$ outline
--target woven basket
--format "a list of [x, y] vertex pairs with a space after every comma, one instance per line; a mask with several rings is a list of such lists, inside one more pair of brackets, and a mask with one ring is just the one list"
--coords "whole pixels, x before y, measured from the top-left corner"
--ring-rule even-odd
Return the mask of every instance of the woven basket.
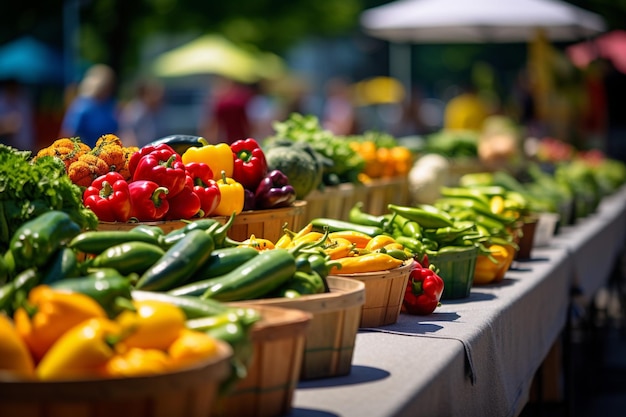
[[[262, 319], [251, 328], [251, 337], [253, 345], [253, 352], [246, 377], [239, 381], [227, 393], [220, 396], [214, 404], [213, 416], [224, 417], [276, 417], [290, 413], [294, 393], [301, 369], [304, 350], [306, 332], [312, 318], [311, 314], [299, 310], [270, 306], [255, 306], [261, 313]], [[231, 305], [243, 305], [238, 302]]]
[[389, 213], [388, 204], [407, 205], [410, 201], [410, 192], [409, 188], [408, 177], [404, 176], [375, 179], [365, 185], [368, 191], [367, 195], [367, 199], [364, 210], [375, 215], [383, 215]]
[[363, 282], [365, 286], [365, 302], [362, 308], [361, 318], [359, 327], [363, 328], [370, 327], [376, 327], [395, 323], [398, 319], [402, 306], [408, 280], [413, 263], [413, 259], [406, 262], [402, 265], [394, 269], [376, 272], [353, 274], [335, 274], [328, 277], [340, 277], [352, 279]]
[[303, 363], [300, 379], [305, 380], [345, 375], [350, 373], [355, 342], [361, 316], [362, 307], [365, 301], [365, 286], [362, 282], [339, 277], [332, 277], [328, 278], [330, 293], [307, 295], [296, 299], [282, 298], [272, 298], [246, 301], [247, 304], [263, 306], [275, 306], [299, 309], [311, 313], [313, 317], [307, 331]]
[[209, 417], [216, 400], [219, 386], [229, 375], [231, 371], [229, 362], [233, 352], [228, 344], [219, 341], [219, 354], [210, 360], [194, 367], [164, 374], [137, 377], [102, 379], [59, 381], [17, 381], [8, 379], [0, 373], [0, 416], [13, 417], [60, 417], [64, 416], [81, 417], [122, 416], [127, 417], [168, 417], [175, 416], [198, 417]]
[[[273, 209], [244, 211], [237, 215], [231, 227], [228, 232], [228, 236], [232, 239], [240, 241], [247, 239], [252, 234], [274, 242], [278, 240], [282, 234], [282, 227], [286, 222], [292, 230], [299, 230], [303, 225], [303, 218], [307, 204], [307, 202], [298, 200], [288, 207]], [[130, 230], [139, 224], [143, 224], [162, 227], [165, 233], [181, 228], [187, 224], [187, 222], [178, 220], [168, 221], [145, 222], [139, 223], [105, 222], [99, 222], [98, 230]], [[213, 218], [224, 224], [228, 221], [228, 217], [222, 216], [217, 216]]]
[[345, 207], [351, 207], [350, 203], [353, 197], [354, 189], [350, 184], [341, 184], [336, 186], [328, 186], [321, 190], [314, 190], [306, 196], [306, 200], [307, 204], [304, 216], [303, 226], [310, 221], [316, 218], [325, 217], [323, 218], [341, 219], [344, 215]]

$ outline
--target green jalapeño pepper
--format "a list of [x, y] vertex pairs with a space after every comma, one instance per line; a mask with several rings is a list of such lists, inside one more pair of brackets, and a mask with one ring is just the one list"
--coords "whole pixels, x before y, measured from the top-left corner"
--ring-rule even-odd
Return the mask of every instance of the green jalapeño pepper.
[[56, 252], [59, 248], [67, 243], [81, 232], [80, 226], [72, 220], [67, 212], [53, 210], [42, 214], [22, 224], [17, 230], [11, 239], [9, 249], [12, 255], [16, 272], [32, 266], [40, 267], [45, 265]]
[[113, 318], [123, 311], [129, 309], [133, 309], [132, 302], [132, 286], [129, 278], [121, 275], [115, 269], [102, 269], [88, 275], [74, 278], [68, 278], [54, 282], [50, 286], [57, 289], [63, 289], [88, 295], [99, 303], [103, 308], [109, 317]]

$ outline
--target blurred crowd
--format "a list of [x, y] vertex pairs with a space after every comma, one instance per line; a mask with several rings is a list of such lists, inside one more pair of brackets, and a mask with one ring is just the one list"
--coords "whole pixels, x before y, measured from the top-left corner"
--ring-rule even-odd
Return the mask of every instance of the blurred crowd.
[[[197, 86], [204, 92], [197, 116], [184, 134], [194, 134], [205, 137], [209, 142], [229, 142], [248, 137], [262, 139], [272, 134], [272, 122], [286, 119], [291, 112], [316, 114], [325, 128], [338, 135], [350, 135], [372, 130], [385, 131], [397, 137], [425, 135], [440, 130], [481, 130], [486, 119], [493, 115], [505, 115], [525, 128], [528, 135], [560, 137], [567, 141], [576, 141], [583, 147], [599, 148], [615, 159], [626, 160], [626, 114], [621, 102], [626, 92], [626, 75], [615, 68], [609, 60], [598, 60], [579, 72], [577, 77], [561, 82], [563, 95], [551, 98], [550, 113], [546, 114], [545, 103], [539, 102], [534, 79], [525, 67], [521, 69], [515, 81], [504, 93], [492, 91], [469, 77], [466, 82], [450, 86], [441, 98], [428, 98], [418, 87], [392, 94], [390, 81], [378, 82], [378, 99], [364, 100], [361, 82], [341, 77], [333, 77], [315, 91], [303, 80], [294, 79], [248, 84], [213, 75], [208, 84]], [[124, 95], [120, 88], [122, 84], [110, 66], [98, 63], [87, 70], [79, 83], [66, 89], [62, 112], [56, 131], [36, 132], [35, 109], [26, 87], [15, 80], [6, 80], [0, 84], [0, 142], [22, 149], [37, 150], [61, 136], [78, 136], [91, 147], [103, 133], [115, 133], [128, 145], [142, 146], [163, 136], [179, 133], [167, 125], [166, 95], [168, 86], [157, 78], [141, 77], [125, 85]], [[317, 101], [310, 99], [315, 92], [318, 96]]]

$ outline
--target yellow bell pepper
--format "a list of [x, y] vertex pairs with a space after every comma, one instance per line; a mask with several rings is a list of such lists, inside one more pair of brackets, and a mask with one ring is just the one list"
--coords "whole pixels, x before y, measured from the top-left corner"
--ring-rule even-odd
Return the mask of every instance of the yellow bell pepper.
[[216, 181], [221, 194], [220, 202], [213, 212], [214, 215], [221, 216], [230, 216], [234, 213], [239, 214], [243, 209], [245, 201], [245, 193], [243, 185], [226, 175], [226, 171], [222, 170], [221, 178]]
[[123, 352], [117, 354], [107, 361], [105, 368], [105, 375], [109, 377], [129, 377], [145, 375], [153, 375], [163, 373], [170, 371], [170, 359], [165, 351], [157, 349], [149, 349], [131, 348]]
[[473, 285], [485, 285], [495, 282], [498, 277], [502, 279], [506, 270], [504, 267], [508, 268], [507, 262], [509, 258], [509, 250], [503, 246], [494, 244], [489, 246], [490, 255], [493, 259], [486, 255], [480, 254], [477, 258], [474, 271]]
[[222, 178], [222, 171], [225, 172], [226, 177], [232, 177], [234, 168], [234, 159], [232, 150], [227, 143], [221, 143], [213, 145], [208, 143], [205, 138], [199, 138], [200, 142], [204, 145], [200, 147], [191, 147], [184, 152], [181, 156], [183, 163], [198, 162], [206, 163], [211, 169], [213, 173], [213, 178], [216, 182]]
[[377, 252], [372, 252], [357, 256], [353, 256], [341, 258], [336, 260], [337, 264], [333, 265], [330, 271], [331, 274], [347, 274], [373, 272], [383, 271], [392, 269], [402, 265], [403, 261], [395, 258], [385, 253]]
[[86, 378], [102, 377], [105, 373], [105, 367], [107, 363], [115, 354], [115, 345], [122, 336], [122, 329], [117, 323], [107, 318], [98, 317], [86, 320], [70, 329], [60, 337], [48, 351], [36, 367], [36, 375], [41, 380], [79, 379]]
[[14, 325], [9, 317], [4, 314], [0, 314], [0, 371], [7, 371], [21, 377], [30, 377], [34, 376], [34, 361], [25, 342], [17, 332]]
[[506, 272], [510, 267], [515, 257], [517, 250], [513, 245], [501, 245], [506, 249], [507, 253], [507, 257], [503, 262], [496, 274], [496, 278], [495, 278], [494, 282], [498, 282], [502, 281], [504, 277]]
[[218, 353], [218, 345], [216, 339], [207, 333], [190, 329], [183, 329], [180, 333], [178, 338], [168, 347], [168, 352], [171, 364], [175, 368], [181, 368], [210, 358], [214, 356]]
[[134, 300], [132, 303], [136, 311], [127, 310], [119, 314], [115, 320], [129, 335], [121, 342], [124, 347], [129, 348], [156, 349], [166, 350], [170, 345], [177, 338], [180, 331], [185, 328], [186, 318], [183, 311], [178, 307], [172, 304], [164, 302], [152, 300]]
[[31, 290], [28, 295], [27, 306], [18, 308], [13, 315], [16, 329], [29, 348], [35, 360], [39, 361], [53, 344], [67, 331], [71, 328], [87, 319], [95, 317], [106, 317], [106, 313], [99, 303], [86, 294], [56, 290], [46, 285], [39, 285]]

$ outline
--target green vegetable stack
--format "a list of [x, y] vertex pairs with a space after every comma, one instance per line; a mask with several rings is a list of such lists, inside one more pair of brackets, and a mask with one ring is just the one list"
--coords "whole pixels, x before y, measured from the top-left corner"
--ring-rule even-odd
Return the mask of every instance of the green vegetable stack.
[[358, 174], [364, 171], [365, 161], [350, 145], [350, 141], [345, 137], [335, 135], [330, 131], [322, 128], [317, 117], [313, 115], [304, 115], [293, 112], [288, 119], [283, 122], [274, 122], [275, 135], [266, 139], [264, 145], [267, 149], [271, 148], [276, 140], [286, 140], [298, 143], [306, 143], [327, 162], [323, 164], [323, 184], [330, 186], [348, 182], [353, 183], [358, 182]]
[[32, 160], [30, 151], [21, 151], [0, 143], [0, 251], [5, 252], [8, 248], [10, 239], [16, 231], [23, 223], [51, 210], [59, 210], [67, 213], [74, 222], [82, 229], [95, 229], [98, 224], [98, 219], [92, 211], [84, 207], [82, 200], [82, 191], [80, 187], [72, 183], [67, 175], [64, 163], [59, 159], [49, 156]]

